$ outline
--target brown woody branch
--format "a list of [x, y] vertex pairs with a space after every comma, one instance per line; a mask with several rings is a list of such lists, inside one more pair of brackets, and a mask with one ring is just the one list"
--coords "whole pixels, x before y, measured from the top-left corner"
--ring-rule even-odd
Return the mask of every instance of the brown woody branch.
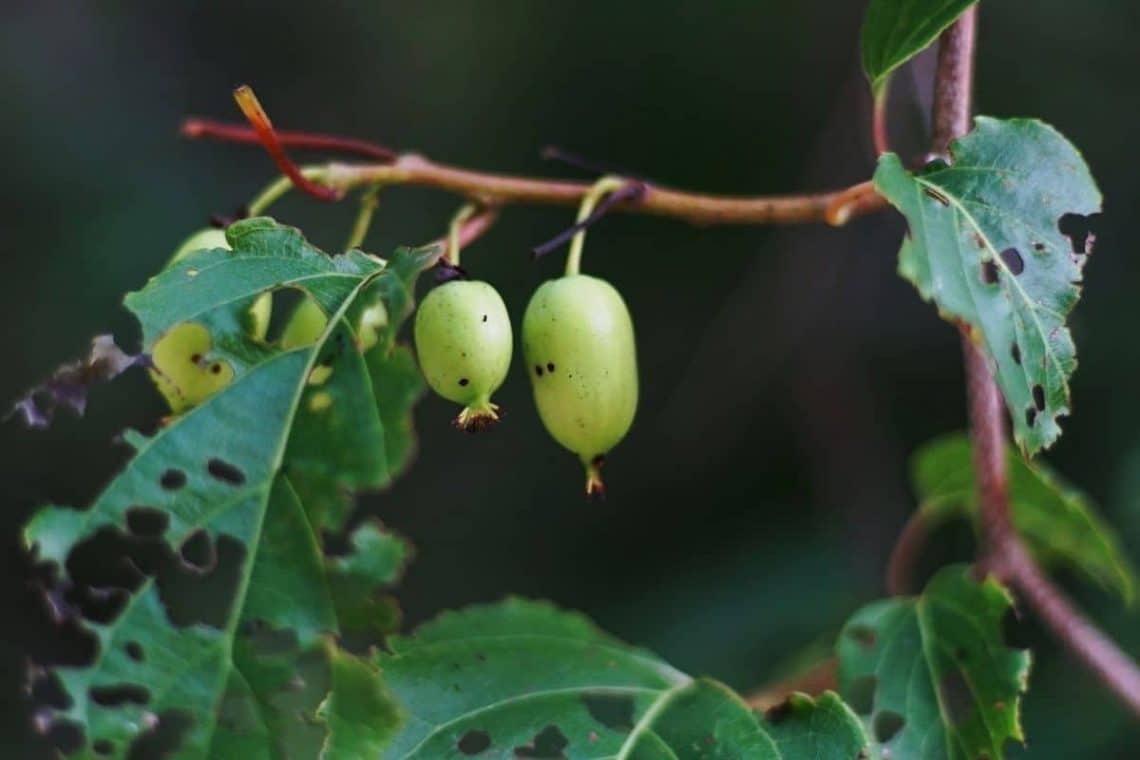
[[[235, 89], [235, 97], [252, 128], [193, 119], [184, 123], [180, 132], [187, 137], [251, 142], [254, 138], [264, 146], [280, 169], [301, 190], [321, 200], [336, 201], [354, 187], [376, 185], [412, 185], [432, 187], [471, 199], [488, 208], [514, 204], [543, 205], [578, 205], [593, 183], [527, 177], [477, 171], [435, 162], [416, 154], [393, 155], [381, 146], [322, 135], [277, 132], [250, 89], [245, 86]], [[615, 210], [673, 218], [696, 224], [784, 224], [823, 223], [840, 227], [851, 219], [886, 207], [885, 201], [868, 181], [843, 189], [812, 194], [763, 196], [724, 196], [681, 191], [641, 182], [645, 190], [614, 205]], [[309, 179], [285, 153], [285, 147], [338, 149], [344, 152], [358, 152], [363, 144], [384, 158], [380, 164], [329, 164], [320, 182]]]
[[[1008, 583], [1066, 647], [1135, 714], [1140, 717], [1140, 669], [1118, 646], [1084, 616], [1042, 572], [1014, 529], [1010, 513], [1006, 451], [1006, 409], [986, 355], [967, 328], [962, 336], [973, 456], [979, 491], [984, 542], [983, 567]], [[940, 42], [934, 101], [932, 152], [945, 156], [951, 141], [969, 131], [976, 20], [976, 5], [944, 33]]]

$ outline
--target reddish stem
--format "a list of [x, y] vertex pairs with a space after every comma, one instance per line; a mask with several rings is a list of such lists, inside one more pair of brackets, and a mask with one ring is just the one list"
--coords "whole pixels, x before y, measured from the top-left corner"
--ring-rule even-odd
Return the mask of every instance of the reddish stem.
[[[1133, 713], [1140, 717], [1140, 669], [1117, 645], [1077, 610], [1069, 600], [1041, 571], [1014, 528], [1010, 513], [1006, 451], [1006, 409], [987, 356], [965, 327], [963, 343], [974, 466], [977, 474], [985, 549], [982, 565], [1014, 588], [1060, 641]], [[976, 6], [966, 11], [941, 37], [934, 100], [934, 134], [932, 148], [935, 154], [946, 155], [950, 141], [966, 133], [970, 127], [971, 94], [976, 16]]]
[[932, 527], [927, 517], [920, 511], [915, 511], [907, 521], [897, 540], [889, 558], [886, 579], [887, 593], [892, 596], [902, 596], [914, 593], [916, 589], [913, 576], [914, 567], [930, 534]]
[[[278, 141], [286, 148], [301, 150], [309, 150], [371, 158], [386, 163], [392, 163], [397, 157], [397, 153], [389, 148], [366, 140], [327, 134], [280, 130], [275, 130]], [[200, 118], [187, 118], [180, 127], [179, 134], [190, 139], [212, 139], [217, 141], [244, 144], [261, 144], [262, 140], [258, 132], [249, 126]]]
[[288, 156], [266, 113], [250, 87], [243, 85], [235, 89], [234, 94], [235, 99], [262, 144], [276, 164], [280, 171], [288, 177], [298, 189], [320, 200], [327, 201], [338, 201], [342, 194], [333, 189], [316, 183], [306, 178], [297, 166]]
[[872, 109], [872, 136], [876, 153], [880, 155], [890, 151], [888, 119], [888, 83], [883, 85], [883, 91], [874, 97]]
[[[500, 210], [497, 206], [487, 206], [465, 221], [461, 226], [459, 232], [459, 247], [463, 249], [483, 235], [498, 220]], [[451, 261], [452, 253], [449, 248], [449, 240], [446, 235], [433, 242], [446, 246], [441, 261]]]

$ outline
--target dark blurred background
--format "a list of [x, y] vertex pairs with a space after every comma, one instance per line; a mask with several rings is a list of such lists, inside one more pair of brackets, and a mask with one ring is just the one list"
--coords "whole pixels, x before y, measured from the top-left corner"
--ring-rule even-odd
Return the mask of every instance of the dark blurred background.
[[[856, 37], [864, 2], [530, 2], [90, 2], [5, 0], [0, 15], [0, 240], [5, 347], [0, 399], [9, 400], [104, 331], [133, 347], [139, 338], [119, 299], [158, 269], [185, 235], [250, 198], [274, 171], [259, 149], [186, 142], [174, 133], [186, 114], [237, 119], [230, 88], [252, 83], [278, 126], [359, 135], [471, 167], [580, 177], [538, 157], [552, 143], [676, 186], [737, 194], [823, 189], [865, 179], [873, 168]], [[885, 558], [912, 504], [906, 458], [919, 443], [965, 424], [958, 337], [894, 272], [900, 221], [887, 213], [842, 229], [698, 229], [673, 221], [628, 217], [605, 219], [587, 242], [584, 269], [613, 281], [628, 299], [639, 334], [643, 401], [633, 431], [608, 460], [609, 502], [583, 503], [579, 465], [541, 430], [520, 370], [497, 396], [511, 414], [494, 433], [468, 438], [449, 428], [450, 404], [430, 398], [418, 410], [422, 451], [410, 474], [388, 493], [367, 496], [361, 506], [413, 540], [419, 551], [400, 592], [409, 625], [446, 608], [516, 592], [584, 610], [611, 632], [655, 650], [685, 671], [710, 674], [744, 691], [768, 680], [813, 643], [827, 642], [856, 606], [882, 595]], [[1140, 555], [1140, 395], [1137, 391], [1140, 267], [1127, 226], [1140, 199], [1133, 154], [1140, 105], [1137, 6], [1125, 0], [1084, 4], [990, 0], [981, 9], [977, 110], [997, 116], [1040, 115], [1082, 146], [1108, 200], [1083, 299], [1072, 320], [1082, 362], [1074, 382], [1075, 413], [1049, 460], [1096, 497], [1134, 555]], [[87, 419], [64, 418], [48, 433], [0, 425], [4, 472], [4, 579], [9, 612], [1, 628], [5, 697], [0, 756], [42, 757], [47, 747], [31, 732], [19, 687], [24, 658], [65, 655], [32, 589], [16, 532], [40, 503], [87, 504], [120, 464], [124, 452], [109, 442], [123, 426], [150, 426], [162, 407], [142, 376], [97, 389]], [[1136, 757], [1140, 731], [1119, 706], [1030, 620], [1010, 631], [1017, 642], [1034, 645], [1036, 661], [1024, 712], [1031, 758]], [[516, 321], [536, 283], [559, 272], [560, 256], [533, 265], [526, 251], [570, 223], [567, 209], [509, 208], [489, 235], [466, 251], [465, 265], [500, 288]], [[433, 190], [389, 190], [366, 248], [376, 252], [437, 237], [458, 201]], [[892, 135], [913, 156], [924, 142], [927, 61], [896, 78]], [[341, 246], [355, 209], [291, 197], [272, 212], [327, 247]], [[1138, 616], [1065, 576], [1067, 587], [1135, 654], [1140, 654]], [[931, 564], [970, 556], [969, 532], [952, 530], [927, 553]]]

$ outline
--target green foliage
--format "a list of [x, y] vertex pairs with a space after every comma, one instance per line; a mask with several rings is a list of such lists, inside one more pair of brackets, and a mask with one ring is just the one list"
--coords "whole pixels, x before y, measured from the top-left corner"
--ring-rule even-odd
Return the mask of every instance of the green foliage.
[[996, 365], [996, 377], [1012, 415], [1015, 437], [1024, 452], [1032, 454], [1052, 444], [1061, 433], [1057, 418], [1070, 412], [1069, 379], [1076, 366], [1076, 351], [1065, 318], [1080, 296], [1079, 284], [1086, 255], [1062, 230], [1075, 216], [1099, 212], [1101, 196], [1080, 154], [1061, 134], [1036, 119], [998, 120], [979, 116], [973, 131], [951, 145], [951, 165], [936, 161], [917, 173], [909, 173], [895, 154], [882, 155], [875, 177], [876, 189], [905, 215], [909, 227], [900, 252], [900, 272], [953, 323], [965, 323]]
[[[209, 332], [216, 357], [234, 368], [234, 380], [148, 438], [132, 432], [124, 437], [136, 450], [133, 458], [86, 512], [49, 506], [34, 516], [24, 536], [41, 560], [55, 564], [61, 588], [71, 584], [69, 559], [78, 548], [109, 540], [126, 561], [141, 569], [119, 615], [108, 622], [82, 621], [100, 645], [91, 665], [55, 669], [72, 702], [53, 717], [76, 724], [86, 733], [86, 753], [102, 749], [123, 757], [130, 743], [160, 723], [184, 726], [179, 757], [223, 757], [316, 756], [326, 738], [326, 724], [341, 727], [337, 747], [366, 741], [386, 716], [377, 710], [374, 724], [343, 727], [356, 697], [329, 698], [337, 685], [375, 700], [379, 685], [367, 686], [369, 668], [334, 650], [327, 637], [344, 627], [383, 630], [397, 618], [392, 607], [373, 595], [396, 578], [408, 549], [398, 540], [366, 522], [350, 538], [350, 554], [328, 559], [321, 548], [324, 531], [343, 527], [345, 493], [385, 485], [407, 461], [409, 446], [406, 415], [416, 395], [405, 353], [394, 350], [395, 332], [410, 310], [415, 277], [439, 257], [439, 248], [398, 250], [388, 262], [356, 251], [332, 259], [311, 246], [296, 232], [264, 218], [233, 224], [227, 236], [233, 252], [217, 249], [191, 253], [126, 300], [141, 323], [147, 348], [180, 324], [200, 324]], [[312, 344], [288, 349], [251, 338], [242, 317], [251, 301], [282, 284], [301, 288], [329, 316], [326, 327]], [[388, 316], [370, 350], [384, 355], [366, 359], [357, 338], [360, 314], [381, 305]], [[224, 590], [224, 606], [204, 610], [190, 605], [200, 584]], [[400, 402], [380, 413], [373, 380], [395, 377], [386, 399]]]
[[385, 684], [399, 704], [404, 720], [386, 747], [384, 758], [397, 759], [481, 756], [659, 759], [676, 758], [831, 758], [851, 760], [870, 745], [858, 718], [832, 693], [814, 701], [800, 695], [762, 719], [723, 685], [687, 677], [647, 652], [624, 645], [602, 632], [580, 615], [559, 611], [544, 603], [510, 599], [501, 603], [445, 613], [410, 636], [390, 639], [390, 652], [378, 656]]
[[1026, 689], [1030, 660], [1028, 652], [1009, 649], [1002, 644], [1001, 622], [1012, 606], [1008, 593], [992, 578], [980, 583], [970, 579], [967, 567], [946, 567], [929, 582], [922, 594], [912, 599], [892, 599], [874, 603], [857, 612], [844, 627], [837, 644], [841, 693], [858, 712], [866, 714], [868, 727], [882, 747], [882, 756], [931, 760], [975, 760], [980, 757], [1002, 758], [1007, 739], [1023, 740], [1019, 717], [1021, 693]]
[[[1135, 569], [1125, 554], [1115, 533], [1097, 514], [1095, 506], [1086, 495], [1068, 485], [1042, 462], [1027, 463], [1012, 449], [1007, 452], [1010, 506], [1015, 527], [1038, 560], [1047, 565], [1064, 565], [1077, 570], [1102, 587], [1118, 594], [1127, 603], [1134, 601], [1137, 582]], [[956, 516], [971, 519], [980, 532], [976, 482], [968, 438], [963, 434], [953, 434], [931, 441], [912, 457], [912, 475], [922, 514], [933, 523]]]
[[882, 93], [893, 71], [926, 48], [969, 7], [977, 0], [872, 0], [865, 16], [861, 34], [862, 61], [864, 70], [876, 97]]

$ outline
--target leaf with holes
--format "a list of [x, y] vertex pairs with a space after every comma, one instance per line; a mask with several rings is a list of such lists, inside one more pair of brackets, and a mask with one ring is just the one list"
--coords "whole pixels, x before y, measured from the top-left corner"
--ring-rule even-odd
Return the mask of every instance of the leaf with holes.
[[974, 582], [964, 566], [951, 566], [936, 574], [919, 597], [879, 601], [858, 611], [845, 625], [837, 644], [841, 692], [854, 709], [864, 715], [875, 739], [881, 743], [883, 756], [929, 760], [975, 760], [980, 757], [1002, 758], [1007, 740], [1024, 741], [1019, 718], [1021, 694], [1025, 691], [1030, 663], [1028, 652], [1007, 648], [1002, 641], [1002, 617], [1011, 610], [1011, 597], [996, 581]]
[[[1112, 528], [1100, 518], [1093, 503], [1086, 495], [1070, 486], [1041, 462], [1027, 463], [1011, 449], [1007, 456], [1009, 475], [1009, 499], [1015, 527], [1039, 561], [1048, 565], [1062, 565], [1075, 569], [1102, 587], [1118, 594], [1127, 603], [1133, 603], [1137, 583], [1136, 572]], [[973, 521], [980, 531], [979, 508], [969, 441], [965, 434], [955, 434], [936, 439], [923, 447], [912, 457], [912, 476], [923, 516], [933, 524], [954, 517], [964, 517]]]
[[967, 9], [977, 0], [872, 0], [864, 18], [861, 34], [862, 61], [864, 70], [876, 97], [882, 93], [893, 71], [926, 48]]
[[[115, 550], [100, 566], [133, 568], [135, 572], [109, 593], [122, 602], [121, 612], [109, 619], [79, 621], [99, 645], [91, 665], [59, 668], [54, 671], [71, 700], [69, 706], [45, 714], [45, 722], [70, 723], [82, 729], [87, 748], [125, 755], [130, 744], [159, 730], [180, 729], [178, 757], [278, 756], [288, 747], [302, 755], [318, 753], [326, 728], [315, 716], [338, 677], [326, 637], [340, 628], [338, 599], [331, 589], [348, 582], [360, 590], [393, 581], [406, 549], [368, 522], [349, 541], [359, 550], [386, 549], [386, 556], [324, 557], [320, 532], [292, 482], [313, 472], [343, 493], [383, 485], [390, 479], [383, 425], [354, 315], [380, 302], [391, 316], [386, 329], [392, 336], [408, 311], [414, 278], [437, 260], [441, 249], [399, 250], [388, 262], [357, 252], [333, 260], [307, 244], [298, 232], [261, 219], [235, 224], [228, 235], [234, 253], [219, 250], [194, 253], [127, 300], [151, 343], [170, 328], [191, 319], [208, 330], [221, 360], [232, 363], [233, 380], [148, 438], [132, 432], [125, 436], [136, 454], [88, 511], [50, 507], [37, 514], [25, 529], [25, 541], [41, 560], [55, 565], [59, 590], [81, 608], [61, 607], [78, 618], [86, 595], [109, 595], [86, 577], [73, 577], [73, 559], [100, 543]], [[232, 317], [235, 306], [284, 281], [300, 286], [330, 315], [324, 330], [312, 344], [288, 349], [252, 339]], [[354, 685], [360, 674], [340, 679]]]
[[916, 174], [909, 173], [895, 154], [882, 155], [874, 180], [877, 190], [903, 213], [909, 225], [900, 253], [899, 271], [951, 322], [965, 324], [996, 367], [996, 377], [1012, 416], [1015, 437], [1024, 453], [1032, 454], [1052, 444], [1061, 433], [1057, 418], [1070, 412], [1069, 380], [1076, 365], [1076, 350], [1065, 319], [1080, 296], [1079, 282], [1088, 250], [1078, 238], [1065, 236], [1078, 218], [1099, 212], [1101, 197], [1080, 154], [1062, 135], [1040, 121], [1021, 119], [1003, 121], [979, 116], [973, 131], [951, 145], [952, 164], [936, 162]]
[[799, 696], [761, 718], [725, 686], [706, 680], [694, 680], [646, 652], [619, 643], [580, 615], [562, 612], [544, 603], [510, 599], [501, 603], [445, 613], [412, 635], [389, 640], [390, 652], [378, 655], [385, 686], [401, 706], [403, 721], [386, 746], [384, 757], [391, 760], [475, 756], [607, 758], [650, 760], [684, 757], [773, 759], [805, 757], [850, 760], [870, 746], [859, 719], [833, 693], [814, 700]]

